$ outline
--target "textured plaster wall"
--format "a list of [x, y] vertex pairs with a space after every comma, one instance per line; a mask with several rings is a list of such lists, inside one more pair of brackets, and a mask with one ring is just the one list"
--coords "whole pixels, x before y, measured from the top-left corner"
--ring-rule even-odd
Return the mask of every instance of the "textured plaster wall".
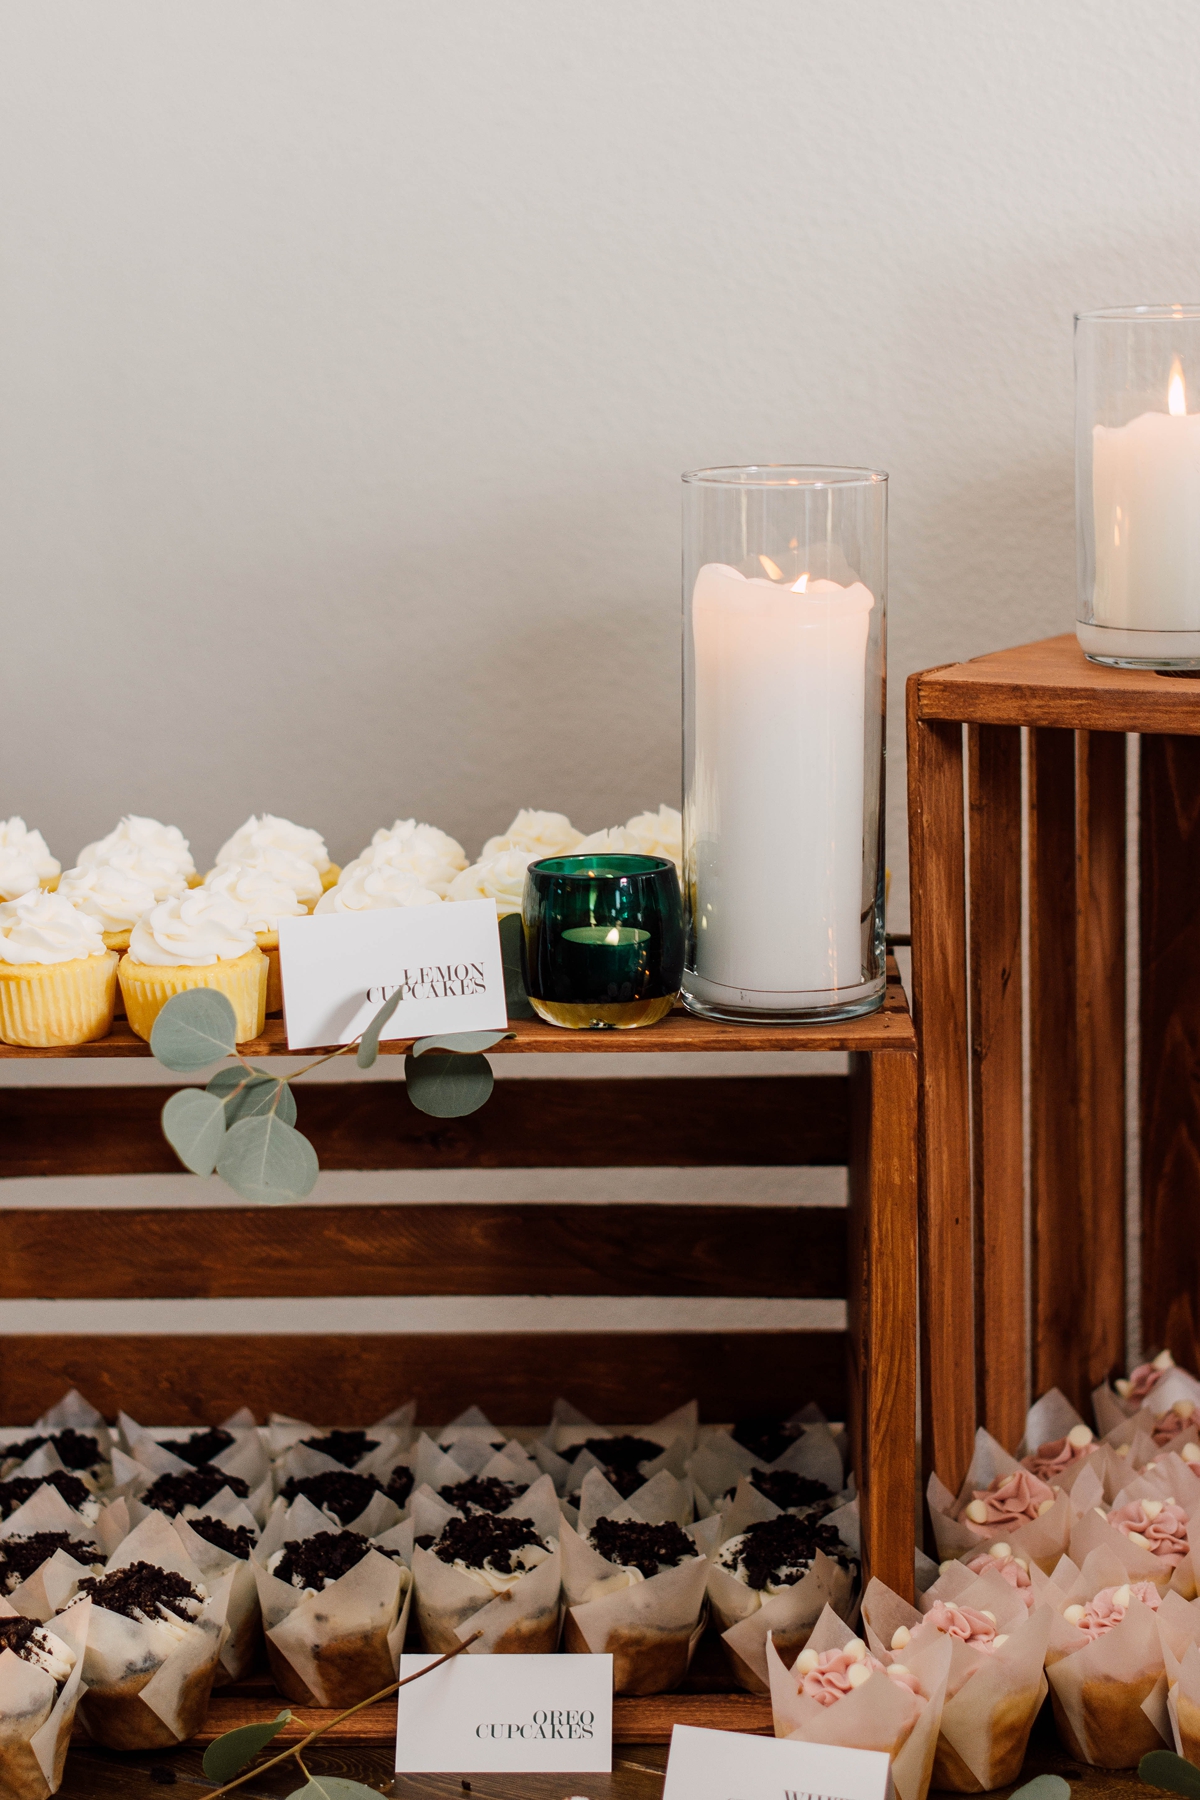
[[253, 806], [316, 822], [346, 855], [379, 823], [413, 811], [476, 843], [523, 802], [563, 807], [591, 828], [678, 793], [678, 471], [705, 462], [788, 459], [869, 462], [892, 473], [892, 859], [902, 917], [901, 680], [911, 668], [1069, 627], [1073, 614], [1070, 313], [1077, 306], [1200, 295], [1200, 9], [1176, 0], [1010, 0], [1002, 5], [870, 0], [458, 0], [9, 0], [0, 14], [0, 809], [39, 822], [64, 859], [128, 808], [180, 821], [203, 857]]

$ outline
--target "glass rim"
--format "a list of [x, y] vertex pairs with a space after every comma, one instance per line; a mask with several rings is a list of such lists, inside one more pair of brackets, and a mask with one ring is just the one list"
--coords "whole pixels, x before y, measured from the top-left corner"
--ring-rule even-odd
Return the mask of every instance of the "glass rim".
[[[577, 853], [544, 858], [530, 863], [527, 869], [528, 875], [541, 874], [556, 880], [585, 881], [609, 876], [630, 878], [658, 875], [668, 870], [675, 871], [677, 865], [670, 859], [637, 853], [598, 852], [593, 854]], [[571, 864], [586, 865], [574, 868], [562, 866]], [[617, 866], [599, 867], [602, 863]]]
[[791, 487], [818, 489], [834, 487], [875, 486], [888, 483], [887, 472], [866, 467], [842, 465], [798, 465], [778, 464], [717, 466], [684, 472], [680, 479], [687, 484], [722, 486], [733, 488], [781, 489]]
[[1150, 303], [1077, 311], [1074, 315], [1075, 323], [1127, 323], [1143, 321], [1166, 322], [1184, 320], [1200, 320], [1200, 303]]

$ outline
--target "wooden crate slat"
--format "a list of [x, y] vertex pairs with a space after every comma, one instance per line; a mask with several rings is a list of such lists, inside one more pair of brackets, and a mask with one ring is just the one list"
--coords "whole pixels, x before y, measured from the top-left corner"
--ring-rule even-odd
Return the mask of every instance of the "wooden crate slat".
[[599, 1422], [645, 1422], [697, 1397], [704, 1419], [731, 1419], [752, 1412], [787, 1412], [811, 1398], [833, 1419], [845, 1416], [846, 1334], [837, 1332], [589, 1333], [376, 1334], [378, 1335], [13, 1335], [0, 1338], [0, 1420], [17, 1425], [32, 1421], [74, 1384], [110, 1419], [120, 1407], [144, 1423], [185, 1425], [216, 1421], [245, 1404], [261, 1419], [271, 1411], [287, 1412], [320, 1424], [366, 1424], [415, 1397], [421, 1421], [441, 1423], [474, 1401], [500, 1424], [541, 1424], [561, 1394]]
[[914, 1016], [921, 1044], [918, 1140], [924, 1464], [956, 1489], [969, 1466], [974, 1436], [974, 1337], [971, 1305], [951, 1304], [951, 1296], [973, 1293], [971, 1181], [967, 1039], [967, 989], [962, 728], [957, 724], [921, 723], [917, 715], [918, 677], [908, 687], [909, 725], [908, 779]]
[[[845, 1076], [627, 1078], [498, 1082], [485, 1108], [465, 1118], [437, 1120], [411, 1106], [400, 1082], [297, 1083], [298, 1127], [312, 1140], [324, 1169], [393, 1169], [557, 1167], [844, 1165], [847, 1159], [848, 1100]], [[0, 1174], [7, 1176], [179, 1173], [182, 1168], [162, 1135], [159, 1113], [171, 1087], [0, 1088]]]
[[1176, 736], [1148, 736], [1141, 745], [1141, 879], [1140, 944], [1142, 1309], [1145, 1347], [1169, 1347], [1178, 1361], [1194, 1369], [1200, 1361], [1200, 1118], [1200, 742]]
[[0, 1213], [0, 1298], [179, 1298], [217, 1296], [492, 1295], [499, 1294], [841, 1297], [846, 1291], [846, 1214], [843, 1208], [631, 1204], [563, 1205], [544, 1203], [305, 1207], [288, 1214], [284, 1230], [275, 1209], [15, 1210]]
[[1027, 1384], [1022, 1087], [1021, 880], [1022, 852], [1021, 744], [1018, 728], [973, 726], [968, 729], [970, 894], [971, 1043], [976, 1290], [975, 1362], [978, 1418], [1011, 1453], [1023, 1435]]
[[1111, 668], [1088, 662], [1072, 633], [927, 671], [912, 678], [918, 687], [918, 717], [927, 720], [1109, 732], [1200, 734], [1200, 710], [1193, 683], [1146, 671]]

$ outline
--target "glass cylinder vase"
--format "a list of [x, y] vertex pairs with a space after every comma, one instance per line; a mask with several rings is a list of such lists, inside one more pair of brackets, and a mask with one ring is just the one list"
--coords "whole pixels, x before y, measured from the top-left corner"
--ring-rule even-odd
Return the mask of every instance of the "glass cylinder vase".
[[739, 1021], [804, 1022], [850, 1018], [881, 1006], [885, 990], [883, 822], [887, 475], [853, 467], [757, 466], [694, 471], [684, 480], [684, 900], [687, 941], [683, 996], [688, 1009], [707, 1017]]
[[1077, 637], [1090, 660], [1117, 666], [1171, 670], [1200, 668], [1200, 411], [1192, 410], [1200, 400], [1200, 306], [1165, 305], [1127, 307], [1080, 314], [1075, 319], [1076, 401]]

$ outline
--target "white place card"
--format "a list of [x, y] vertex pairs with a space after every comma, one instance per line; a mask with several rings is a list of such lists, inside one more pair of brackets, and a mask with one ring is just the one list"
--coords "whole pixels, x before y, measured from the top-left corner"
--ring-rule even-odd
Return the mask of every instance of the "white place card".
[[[491, 1772], [529, 1773], [610, 1772], [612, 1756], [612, 1657], [608, 1655], [479, 1655], [463, 1654], [398, 1693], [396, 1772], [459, 1774]], [[407, 1654], [400, 1657], [400, 1680], [437, 1660], [433, 1655]]]
[[790, 1741], [675, 1724], [672, 1735], [663, 1800], [892, 1800], [890, 1760], [885, 1753]]
[[293, 1050], [348, 1043], [360, 1035], [383, 1004], [400, 988], [403, 998], [381, 1034], [384, 1039], [506, 1028], [507, 1021], [503, 970], [496, 907], [492, 899], [279, 919], [279, 947], [288, 1047]]

